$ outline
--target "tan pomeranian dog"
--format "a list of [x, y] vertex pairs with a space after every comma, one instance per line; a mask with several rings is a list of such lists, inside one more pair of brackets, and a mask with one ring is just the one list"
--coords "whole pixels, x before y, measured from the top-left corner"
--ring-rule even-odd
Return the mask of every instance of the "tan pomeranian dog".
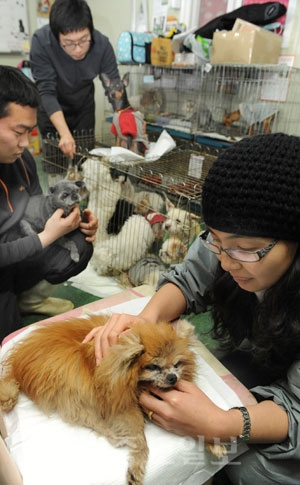
[[168, 389], [174, 386], [179, 379], [192, 381], [196, 372], [196, 361], [195, 354], [191, 347], [195, 341], [192, 324], [180, 319], [176, 327], [166, 323], [133, 324], [130, 331], [122, 333], [116, 345], [112, 346], [109, 353], [97, 367], [95, 360], [94, 341], [82, 344], [85, 335], [94, 327], [105, 324], [109, 317], [104, 315], [98, 316], [94, 315], [86, 319], [78, 318], [58, 322], [36, 329], [22, 341], [16, 344], [3, 363], [5, 371], [4, 376], [0, 381], [0, 408], [7, 413], [17, 404], [19, 391], [23, 392], [47, 414], [57, 412], [64, 421], [88, 427], [103, 435], [115, 446], [128, 446], [130, 451], [126, 484], [142, 485], [148, 456], [148, 448], [144, 433], [144, 416], [138, 400], [140, 393], [147, 383], [162, 389]]

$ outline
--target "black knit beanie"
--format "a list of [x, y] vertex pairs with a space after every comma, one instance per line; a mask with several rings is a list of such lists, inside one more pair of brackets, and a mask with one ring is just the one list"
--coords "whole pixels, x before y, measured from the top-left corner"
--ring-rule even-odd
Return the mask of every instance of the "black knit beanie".
[[273, 238], [287, 240], [300, 241], [300, 137], [278, 133], [255, 136], [243, 139], [221, 153], [209, 171], [203, 186], [202, 203], [203, 218], [207, 226], [221, 231], [243, 235]]

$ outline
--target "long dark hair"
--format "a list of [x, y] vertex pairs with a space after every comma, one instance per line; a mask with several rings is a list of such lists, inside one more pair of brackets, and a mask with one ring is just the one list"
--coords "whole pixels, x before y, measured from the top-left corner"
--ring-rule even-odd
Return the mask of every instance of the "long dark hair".
[[248, 339], [253, 358], [275, 378], [283, 377], [289, 367], [300, 355], [300, 251], [298, 247], [293, 263], [276, 284], [265, 292], [262, 302], [259, 302], [255, 294], [242, 290], [234, 281], [228, 272], [223, 272], [220, 263], [213, 286], [209, 293], [212, 302], [213, 332], [214, 337], [222, 340], [224, 349], [237, 349], [244, 339]]
[[50, 9], [49, 24], [52, 32], [58, 40], [60, 32], [63, 35], [88, 28], [92, 37], [94, 28], [93, 24], [93, 20], [90, 8], [85, 0], [56, 0]]
[[3, 118], [7, 116], [10, 103], [15, 103], [22, 106], [29, 106], [36, 109], [39, 106], [40, 100], [39, 94], [36, 85], [20, 70], [11, 66], [0, 65], [0, 118]]

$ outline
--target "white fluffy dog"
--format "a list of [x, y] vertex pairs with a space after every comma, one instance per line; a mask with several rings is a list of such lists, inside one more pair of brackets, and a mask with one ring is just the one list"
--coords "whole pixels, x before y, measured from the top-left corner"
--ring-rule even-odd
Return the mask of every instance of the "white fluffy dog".
[[200, 227], [199, 223], [201, 219], [201, 217], [197, 215], [180, 208], [176, 208], [172, 202], [167, 199], [166, 201], [167, 207], [166, 221], [164, 223], [164, 229], [170, 234], [168, 235], [177, 236], [183, 244], [189, 247], [195, 238], [200, 232]]
[[154, 240], [154, 236], [151, 226], [144, 216], [138, 215], [134, 215], [129, 218], [122, 227], [120, 232], [116, 235], [111, 235], [107, 233], [107, 225], [115, 210], [116, 205], [118, 201], [123, 194], [123, 187], [126, 177], [120, 174], [113, 178], [110, 168], [108, 164], [95, 158], [90, 157], [83, 164], [84, 180], [90, 193], [88, 206], [98, 218], [99, 224], [94, 245], [94, 253], [91, 261], [91, 265], [99, 275], [118, 274], [122, 271], [127, 270], [140, 259], [144, 256]]
[[96, 243], [92, 260], [91, 265], [99, 275], [116, 275], [123, 271], [127, 270], [147, 253], [148, 249], [154, 241], [154, 235], [150, 224], [142, 215], [132, 215], [125, 223], [122, 227], [120, 232], [116, 235], [110, 236], [107, 240]]
[[99, 223], [96, 238], [97, 243], [109, 238], [109, 235], [106, 230], [108, 223], [114, 212], [117, 202], [121, 196], [122, 188], [122, 184], [124, 181], [124, 176], [117, 177], [114, 179], [111, 175], [110, 169], [107, 163], [103, 162], [96, 158], [86, 158], [86, 161], [82, 164], [83, 174], [83, 179], [89, 192], [89, 197], [88, 208], [97, 216]]

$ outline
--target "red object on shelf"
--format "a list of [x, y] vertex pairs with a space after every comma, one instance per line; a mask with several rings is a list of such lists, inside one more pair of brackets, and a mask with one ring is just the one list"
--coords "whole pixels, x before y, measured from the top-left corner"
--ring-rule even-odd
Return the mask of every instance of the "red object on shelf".
[[31, 133], [30, 136], [30, 140], [29, 151], [34, 155], [38, 155], [40, 152], [40, 145], [38, 129], [36, 128], [34, 128]]

